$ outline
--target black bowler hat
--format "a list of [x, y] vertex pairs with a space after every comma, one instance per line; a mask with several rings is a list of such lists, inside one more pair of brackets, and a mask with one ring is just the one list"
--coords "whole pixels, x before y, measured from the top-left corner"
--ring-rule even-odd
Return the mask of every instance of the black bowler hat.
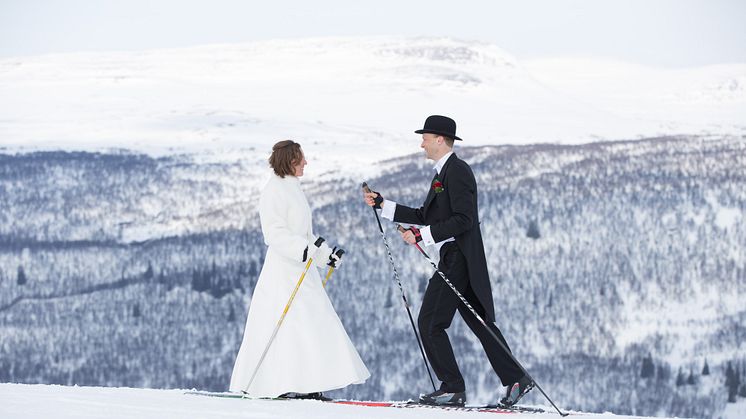
[[414, 132], [418, 134], [429, 133], [445, 136], [456, 140], [463, 141], [455, 135], [456, 131], [456, 124], [454, 120], [448, 117], [439, 115], [431, 115], [426, 120], [423, 129]]

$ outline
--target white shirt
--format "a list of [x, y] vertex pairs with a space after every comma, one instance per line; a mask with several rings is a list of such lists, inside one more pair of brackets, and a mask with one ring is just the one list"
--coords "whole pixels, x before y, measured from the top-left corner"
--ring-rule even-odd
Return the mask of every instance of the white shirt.
[[[430, 226], [425, 226], [420, 231], [423, 244], [427, 246], [434, 245], [437, 253], [439, 254], [440, 249], [444, 243], [455, 241], [455, 238], [451, 237], [436, 243], [433, 239]], [[385, 200], [381, 212], [381, 216], [385, 218], [393, 221], [396, 207], [396, 202], [387, 200]], [[438, 175], [448, 159], [453, 153], [452, 151], [447, 153], [437, 161], [434, 167]]]

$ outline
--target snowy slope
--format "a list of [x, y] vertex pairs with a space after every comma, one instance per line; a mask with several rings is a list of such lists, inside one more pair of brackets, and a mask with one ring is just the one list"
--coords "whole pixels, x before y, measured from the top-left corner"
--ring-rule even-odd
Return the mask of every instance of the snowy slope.
[[[585, 411], [689, 417], [718, 417], [726, 406], [724, 390], [725, 363], [744, 364], [745, 270], [746, 144], [740, 137], [706, 141], [696, 137], [564, 146], [555, 145], [462, 147], [458, 154], [472, 165], [480, 187], [480, 217], [500, 325], [521, 359], [546, 390], [566, 406]], [[250, 160], [237, 165], [173, 156], [154, 158], [140, 155], [55, 152], [0, 156], [0, 266], [0, 381], [101, 386], [225, 390], [242, 337], [245, 315], [265, 250], [258, 226]], [[335, 273], [328, 292], [352, 339], [373, 374], [368, 383], [335, 392], [339, 398], [405, 399], [428, 385], [372, 214], [359, 200], [360, 181], [336, 178], [332, 183], [303, 178], [303, 185], [313, 206], [316, 231], [348, 250], [344, 268]], [[452, 327], [454, 345], [472, 402], [490, 402], [501, 388], [474, 336], [458, 318]], [[404, 203], [421, 203], [423, 186], [429, 181], [428, 164], [415, 154], [382, 163], [380, 175], [367, 179], [374, 188]], [[412, 307], [419, 308], [430, 266], [399, 240], [388, 240]], [[656, 368], [655, 377], [640, 380], [643, 358], [650, 356]], [[692, 377], [696, 385], [676, 386], [677, 371]], [[540, 239], [526, 237], [532, 221], [539, 227]], [[712, 375], [699, 374], [707, 360]], [[21, 268], [29, 281], [19, 285]], [[541, 403], [534, 392], [527, 402]]]
[[597, 60], [550, 60], [522, 63], [495, 45], [442, 38], [389, 38], [329, 38], [273, 41], [132, 52], [63, 54], [0, 60], [0, 146], [33, 149], [87, 149], [125, 148], [152, 153], [223, 151], [238, 148], [261, 156], [278, 139], [293, 138], [301, 141], [317, 166], [308, 167], [311, 175], [332, 169], [357, 170], [367, 163], [418, 151], [419, 138], [412, 133], [430, 113], [453, 115], [466, 145], [511, 144], [546, 142], [583, 143], [596, 140], [690, 133], [742, 134], [746, 125], [744, 80], [746, 65], [732, 65], [686, 70], [654, 69]]
[[636, 121], [655, 121], [670, 130], [690, 133], [735, 132], [743, 133], [746, 125], [746, 64], [718, 65], [687, 69], [664, 69], [648, 67], [614, 60], [573, 57], [527, 60], [523, 66], [542, 83], [565, 97], [572, 98], [600, 110]]
[[[41, 385], [0, 384], [0, 393], [4, 397], [0, 406], [0, 417], [18, 419], [96, 419], [104, 416], [108, 419], [140, 419], [239, 418], [262, 419], [285, 418], [329, 419], [340, 418], [372, 419], [401, 418], [455, 418], [484, 416], [488, 413], [442, 411], [435, 409], [402, 409], [338, 405], [314, 401], [295, 401], [228, 399], [197, 396], [184, 394], [184, 390], [160, 390], [127, 388], [73, 387]], [[535, 418], [560, 418], [557, 413], [533, 414], [516, 414], [507, 415], [514, 419]], [[633, 416], [621, 416], [610, 414], [597, 415], [583, 414], [583, 416], [594, 416], [608, 418], [630, 418]]]
[[[225, 317], [235, 306], [239, 324], [248, 303], [240, 292], [216, 300], [187, 289], [196, 267], [190, 252], [218, 255], [218, 268], [234, 277], [230, 258], [222, 248], [190, 244], [190, 234], [209, 234], [204, 241], [229, 242], [236, 250], [261, 248], [255, 236], [234, 240], [222, 230], [255, 230], [254, 201], [263, 178], [270, 145], [281, 138], [300, 140], [310, 161], [304, 184], [322, 220], [352, 220], [339, 226], [324, 225], [324, 231], [351, 245], [366, 231], [347, 228], [360, 220], [357, 207], [327, 192], [343, 178], [355, 179], [342, 185], [357, 194], [361, 178], [417, 202], [400, 181], [409, 166], [425, 173], [420, 161], [401, 159], [378, 162], [420, 151], [416, 130], [429, 113], [454, 115], [465, 146], [546, 142], [574, 143], [664, 134], [697, 133], [685, 160], [640, 143], [619, 143], [620, 160], [631, 162], [620, 171], [609, 171], [615, 154], [595, 156], [597, 144], [559, 154], [533, 146], [512, 156], [510, 147], [484, 154], [463, 148], [458, 150], [481, 169], [480, 185], [501, 185], [481, 195], [483, 208], [494, 213], [485, 225], [501, 240], [490, 257], [510, 262], [506, 278], [524, 278], [525, 290], [505, 280], [506, 287], [549, 312], [560, 310], [549, 295], [538, 292], [544, 280], [594, 276], [615, 283], [640, 278], [646, 287], [622, 289], [623, 301], [590, 280], [579, 284], [599, 301], [621, 301], [624, 309], [601, 326], [598, 336], [571, 336], [573, 345], [561, 346], [538, 326], [508, 333], [535, 349], [535, 368], [553, 372], [549, 383], [573, 379], [541, 363], [541, 358], [554, 359], [548, 348], [609, 356], [630, 350], [620, 369], [636, 376], [640, 357], [652, 349], [657, 364], [697, 370], [706, 352], [711, 363], [724, 363], [743, 351], [742, 343], [729, 341], [730, 331], [740, 328], [744, 248], [731, 243], [743, 237], [742, 150], [712, 156], [708, 139], [733, 135], [727, 143], [742, 141], [746, 124], [746, 65], [739, 64], [680, 70], [655, 69], [615, 62], [564, 58], [520, 62], [494, 45], [433, 38], [373, 38], [278, 41], [137, 52], [63, 54], [0, 60], [0, 153], [41, 149], [88, 150], [129, 149], [165, 157], [153, 161], [133, 155], [79, 156], [80, 165], [64, 163], [78, 156], [9, 156], [3, 226], [10, 237], [35, 237], [39, 240], [102, 240], [101, 247], [45, 250], [45, 243], [22, 252], [11, 247], [4, 252], [0, 283], [17, 293], [16, 272], [22, 264], [32, 279], [27, 287], [56, 290], [85, 275], [85, 285], [127, 277], [138, 279], [152, 258], [156, 272], [179, 284], [175, 289], [143, 283], [107, 297], [99, 309], [138, 325], [129, 315], [136, 300], [147, 319], [164, 298], [178, 308], [188, 307], [198, 315]], [[163, 391], [1, 386], [0, 417], [12, 417], [6, 398], [56, 400], [50, 411], [81, 414], [121, 399], [126, 417], [157, 417], [157, 402], [165, 400], [169, 412], [182, 405], [209, 412], [215, 401], [182, 401], [180, 393]], [[35, 322], [40, 310], [27, 299], [6, 315], [12, 330], [32, 343], [43, 329]], [[627, 215], [623, 210], [648, 188], [651, 177], [656, 190], [673, 191]], [[677, 266], [683, 266], [689, 294], [668, 299], [669, 280], [681, 277]], [[23, 346], [6, 345], [15, 363], [58, 363], [29, 357]], [[537, 217], [544, 237], [537, 244], [525, 237], [527, 217]], [[700, 252], [690, 250], [702, 236], [715, 256], [699, 267]], [[85, 369], [97, 360], [74, 353], [69, 370]], [[474, 400], [492, 397], [492, 383], [479, 381]], [[557, 314], [559, 320], [579, 325], [586, 311]], [[74, 310], [91, 302], [81, 298], [50, 302]], [[697, 283], [722, 278], [733, 281], [729, 291]], [[599, 382], [618, 380], [598, 359]], [[627, 219], [625, 228], [611, 229], [600, 217]], [[648, 259], [672, 244], [674, 252], [653, 265]], [[34, 356], [51, 356], [49, 333]], [[76, 330], [61, 340], [75, 348], [81, 347]], [[565, 266], [567, 251], [586, 265]], [[338, 282], [358, 264], [351, 256]], [[106, 165], [107, 158], [123, 162], [123, 171]], [[66, 370], [57, 382], [77, 382]], [[57, 330], [56, 322], [39, 315], [50, 330]], [[699, 313], [686, 303], [696, 293]], [[250, 412], [278, 412], [259, 404]], [[55, 288], [43, 283], [42, 278], [58, 278]], [[224, 415], [247, 415], [243, 406]], [[168, 359], [181, 369], [186, 357]], [[224, 373], [230, 367], [210, 365], [209, 369]], [[586, 171], [580, 166], [598, 163], [601, 168]], [[709, 180], [714, 167], [725, 176]], [[143, 356], [144, 365], [165, 366]], [[685, 406], [674, 392], [672, 406]], [[163, 293], [150, 301], [153, 286]], [[700, 198], [699, 190], [720, 191]], [[347, 319], [362, 319], [348, 308]], [[175, 251], [164, 238], [174, 235]], [[586, 213], [571, 203], [585, 202]], [[403, 377], [398, 388], [412, 387]], [[577, 239], [565, 232], [586, 232]], [[377, 235], [371, 249], [381, 250]], [[627, 401], [622, 390], [611, 395]], [[0, 373], [12, 370], [0, 361]], [[372, 346], [363, 346], [362, 352], [373, 354]]]

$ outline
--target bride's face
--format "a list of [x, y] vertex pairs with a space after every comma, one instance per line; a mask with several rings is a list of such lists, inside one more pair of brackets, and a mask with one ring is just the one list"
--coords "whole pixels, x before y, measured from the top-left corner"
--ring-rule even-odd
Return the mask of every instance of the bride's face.
[[295, 174], [296, 177], [300, 177], [303, 176], [304, 170], [304, 168], [307, 163], [307, 162], [304, 155], [301, 150], [301, 158], [299, 162], [294, 166]]

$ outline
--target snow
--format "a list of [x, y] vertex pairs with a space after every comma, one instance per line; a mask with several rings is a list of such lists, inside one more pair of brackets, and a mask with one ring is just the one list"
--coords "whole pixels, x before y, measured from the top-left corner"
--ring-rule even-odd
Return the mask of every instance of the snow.
[[[622, 294], [624, 300], [623, 323], [616, 332], [616, 343], [619, 349], [645, 342], [649, 338], [662, 334], [676, 337], [676, 344], [667, 348], [665, 352], [657, 355], [672, 365], [686, 365], [695, 359], [703, 363], [705, 356], [713, 365], [729, 361], [730, 354], [717, 351], [703, 351], [700, 346], [702, 342], [707, 341], [712, 332], [713, 325], [731, 316], [735, 316], [743, 310], [742, 296], [735, 293], [725, 293], [715, 285], [692, 283], [690, 292], [697, 298], [660, 298], [666, 294], [659, 289], [659, 284], [650, 282], [642, 292], [637, 294], [631, 292]], [[656, 297], [652, 302], [644, 303], [640, 301], [642, 295]]]
[[[689, 69], [660, 69], [594, 58], [562, 57], [521, 62], [494, 45], [443, 38], [335, 38], [273, 41], [134, 52], [64, 54], [0, 59], [0, 152], [58, 149], [107, 151], [125, 149], [156, 155], [186, 154], [197, 163], [236, 162], [253, 177], [222, 182], [224, 201], [197, 202], [162, 213], [155, 202], [144, 198], [140, 209], [149, 221], [124, 227], [120, 240], [127, 242], [178, 234], [201, 222], [197, 216], [230, 205], [245, 206], [267, 175], [266, 162], [272, 143], [289, 137], [302, 143], [308, 160], [307, 177], [315, 182], [340, 178], [340, 173], [362, 179], [386, 171], [386, 164], [371, 163], [419, 151], [420, 137], [413, 133], [430, 113], [453, 115], [465, 146], [546, 142], [575, 143], [675, 134], [746, 135], [746, 64], [731, 64]], [[0, 384], [0, 418], [100, 417], [101, 408], [115, 407], [108, 417], [160, 418], [165, 417], [448, 417], [469, 413], [362, 408], [306, 402], [237, 401], [184, 396], [183, 391], [18, 385]], [[663, 358], [673, 365], [685, 364], [698, 354], [691, 351], [715, 321], [738, 312], [743, 303], [735, 293], [718, 297], [715, 289], [705, 287], [697, 300], [673, 300], [641, 305], [633, 298], [627, 299], [617, 341], [620, 350], [665, 330], [683, 340]], [[743, 210], [707, 196], [717, 228], [730, 230], [743, 220]], [[579, 156], [539, 164], [515, 182], [570, 166]], [[632, 142], [614, 145], [629, 156], [645, 152]], [[710, 223], [705, 212], [690, 212], [689, 217], [698, 225]], [[731, 248], [730, 259], [743, 261], [743, 249]], [[743, 409], [728, 405], [733, 417], [746, 417]], [[74, 185], [76, 179], [56, 176], [61, 185]], [[676, 226], [674, 212], [662, 220]], [[685, 237], [694, 244], [697, 237], [693, 230]], [[233, 221], [219, 219], [214, 225], [221, 227]], [[660, 295], [660, 290], [649, 289], [647, 295]], [[536, 248], [552, 244], [527, 242]]]
[[735, 403], [728, 403], [722, 415], [722, 419], [741, 419], [746, 418], [746, 401], [741, 400]]
[[714, 222], [716, 226], [724, 230], [734, 226], [739, 221], [743, 220], [743, 214], [741, 209], [727, 206], [721, 204], [716, 196], [712, 194], [706, 194], [705, 198], [708, 203], [713, 209], [715, 213], [715, 218]]
[[648, 67], [624, 62], [596, 58], [561, 57], [530, 60], [523, 64], [542, 83], [562, 94], [572, 97], [587, 105], [632, 120], [658, 121], [663, 128], [668, 125], [670, 129], [694, 133], [700, 130], [719, 131], [723, 129], [722, 124], [736, 123], [741, 134], [746, 126], [743, 115], [746, 108], [746, 89], [744, 83], [746, 76], [746, 64], [718, 65], [685, 69], [668, 69]]
[[[732, 298], [724, 297], [719, 299], [717, 290], [711, 288], [702, 292], [696, 301], [687, 300], [683, 301], [667, 300], [658, 305], [645, 305], [626, 302], [624, 318], [626, 322], [624, 327], [620, 327], [616, 337], [616, 343], [621, 348], [645, 341], [647, 337], [659, 334], [663, 331], [667, 334], [678, 336], [677, 345], [671, 348], [663, 357], [670, 363], [674, 365], [682, 365], [693, 356], [691, 352], [698, 342], [704, 341], [712, 329], [712, 324], [718, 320], [725, 312], [736, 312], [738, 305]], [[651, 288], [647, 293], [655, 295], [660, 292]], [[715, 306], [712, 301], [722, 302], [723, 306]], [[722, 361], [710, 354], [711, 361]]]
[[726, 229], [732, 226], [737, 222], [743, 219], [743, 215], [740, 209], [736, 208], [722, 208], [718, 210], [716, 217], [715, 224], [722, 229]]
[[[0, 394], [4, 395], [0, 406], [0, 417], [18, 419], [97, 419], [104, 416], [108, 419], [142, 419], [235, 418], [254, 419], [295, 418], [318, 419], [351, 418], [361, 419], [414, 418], [456, 418], [479, 417], [483, 413], [446, 411], [435, 409], [403, 409], [341, 405], [308, 400], [259, 400], [207, 397], [185, 394], [185, 390], [166, 390], [45, 385], [0, 384]], [[516, 413], [509, 416], [516, 419], [544, 417], [561, 417], [555, 413], [534, 414]], [[608, 418], [631, 418], [631, 416], [621, 416], [605, 413], [581, 415]]]
[[742, 135], [746, 130], [746, 65], [737, 64], [678, 70], [652, 68], [598, 59], [559, 58], [521, 62], [495, 44], [441, 38], [374, 37], [282, 40], [128, 52], [58, 54], [0, 59], [0, 146], [8, 150], [65, 149], [96, 150], [122, 148], [154, 154], [209, 153], [225, 156], [241, 154], [263, 159], [277, 140], [289, 138], [301, 141], [309, 158], [308, 174], [314, 176], [330, 171], [357, 172], [363, 177], [371, 173], [370, 163], [418, 151], [420, 137], [413, 133], [430, 113], [454, 116], [465, 145], [518, 144], [545, 142], [582, 143], [598, 140], [640, 138], [664, 134], [709, 133]]

